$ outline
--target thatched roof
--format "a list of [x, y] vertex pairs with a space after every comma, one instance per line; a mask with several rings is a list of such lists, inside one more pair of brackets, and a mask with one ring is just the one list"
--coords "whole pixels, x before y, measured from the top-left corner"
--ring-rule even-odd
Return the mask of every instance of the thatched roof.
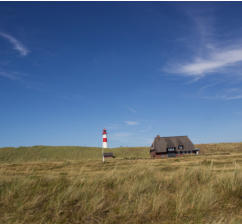
[[[186, 136], [181, 136], [163, 137], [157, 136], [154, 140], [154, 141], [151, 147], [151, 150], [153, 150], [157, 152], [167, 152], [167, 148], [171, 147], [175, 147], [176, 149], [176, 151], [188, 151], [196, 149], [190, 139]], [[183, 147], [178, 147], [181, 146]]]

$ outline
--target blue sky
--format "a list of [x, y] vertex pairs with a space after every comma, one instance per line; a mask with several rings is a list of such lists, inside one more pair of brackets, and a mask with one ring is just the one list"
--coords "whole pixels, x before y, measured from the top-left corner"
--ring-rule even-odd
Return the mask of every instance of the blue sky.
[[157, 134], [163, 136], [188, 135], [194, 143], [242, 141], [242, 3], [205, 3], [174, 3], [157, 2], [129, 3], [92, 2], [86, 3], [19, 3], [0, 3], [0, 137], [0, 146], [43, 145], [68, 145], [101, 146], [101, 136], [103, 127], [108, 130], [109, 147], [150, 145]]

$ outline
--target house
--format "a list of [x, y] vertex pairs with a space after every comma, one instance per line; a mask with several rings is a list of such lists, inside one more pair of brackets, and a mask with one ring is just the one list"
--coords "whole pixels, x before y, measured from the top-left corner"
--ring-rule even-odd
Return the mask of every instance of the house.
[[173, 157], [182, 155], [187, 154], [198, 154], [200, 149], [196, 149], [194, 145], [191, 141], [187, 136], [181, 136], [165, 137], [161, 137], [158, 135], [154, 140], [151, 146], [150, 151], [151, 158], [168, 157]]

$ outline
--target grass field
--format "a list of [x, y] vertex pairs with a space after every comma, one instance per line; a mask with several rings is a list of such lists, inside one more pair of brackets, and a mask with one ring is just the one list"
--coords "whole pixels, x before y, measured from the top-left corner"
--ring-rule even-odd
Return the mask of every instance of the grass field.
[[201, 150], [201, 154], [197, 156], [188, 156], [165, 159], [150, 159], [148, 148], [120, 148], [110, 149], [115, 155], [116, 159], [110, 159], [103, 164], [101, 160], [101, 149], [97, 148], [75, 147], [54, 147], [42, 146], [11, 148], [0, 148], [0, 223], [12, 224], [41, 223], [45, 224], [90, 223], [158, 223], [213, 223], [236, 224], [242, 223], [242, 143], [222, 143], [216, 144], [197, 145]]

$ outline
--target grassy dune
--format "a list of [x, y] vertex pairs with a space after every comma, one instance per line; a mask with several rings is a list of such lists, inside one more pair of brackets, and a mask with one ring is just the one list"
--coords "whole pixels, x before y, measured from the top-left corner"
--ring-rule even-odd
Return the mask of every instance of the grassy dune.
[[[51, 161], [86, 160], [96, 160], [102, 158], [102, 152], [101, 148], [87, 147], [60, 146], [59, 147], [47, 146], [35, 146], [31, 147], [7, 148], [0, 148], [0, 164], [5, 162], [9, 163], [16, 162]], [[123, 159], [127, 158], [131, 159], [131, 158], [135, 159], [142, 158], [150, 158], [149, 153], [149, 149], [146, 147], [141, 147], [137, 148], [133, 147], [134, 148], [113, 148], [104, 151], [107, 152], [114, 152], [115, 156]]]
[[149, 148], [125, 148], [109, 149], [118, 157], [109, 160], [104, 164], [100, 161], [101, 153], [99, 148], [69, 147], [52, 147], [42, 146], [0, 149], [0, 223], [14, 223], [18, 224], [29, 223], [47, 223], [51, 224], [56, 223], [141, 223], [225, 223], [237, 224], [242, 223], [242, 143], [199, 145], [202, 154], [198, 156], [189, 156], [165, 159], [149, 159]]

